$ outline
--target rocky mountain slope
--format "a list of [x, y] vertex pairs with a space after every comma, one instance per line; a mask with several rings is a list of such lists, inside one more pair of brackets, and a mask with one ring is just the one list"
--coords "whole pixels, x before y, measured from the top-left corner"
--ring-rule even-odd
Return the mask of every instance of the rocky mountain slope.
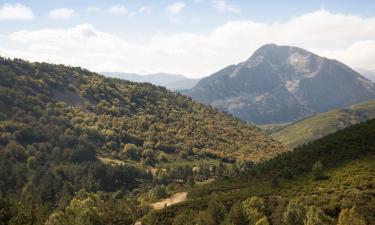
[[263, 124], [289, 122], [304, 118], [315, 113], [343, 107], [375, 98], [375, 85], [355, 71], [338, 61], [321, 57], [301, 48], [270, 44], [261, 47], [246, 61], [239, 64], [229, 66], [200, 81], [193, 89], [185, 94], [200, 102], [214, 106], [244, 120], [259, 124]]

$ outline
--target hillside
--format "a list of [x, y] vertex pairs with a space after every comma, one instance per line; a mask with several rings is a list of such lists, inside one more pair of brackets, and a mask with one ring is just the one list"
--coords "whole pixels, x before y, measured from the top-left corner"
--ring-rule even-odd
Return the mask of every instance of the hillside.
[[313, 142], [258, 165], [248, 170], [237, 177], [217, 180], [209, 184], [198, 186], [189, 193], [188, 201], [168, 208], [164, 210], [150, 213], [144, 220], [146, 225], [155, 225], [184, 224], [180, 221], [195, 221], [195, 223], [211, 225], [216, 224], [267, 224], [282, 225], [309, 224], [339, 225], [358, 224], [375, 224], [375, 200], [374, 196], [375, 172], [375, 120], [370, 120], [329, 135]]
[[365, 121], [369, 119], [375, 118], [375, 100], [371, 100], [369, 101], [351, 106], [345, 109], [339, 109], [327, 112], [317, 114], [311, 117], [293, 123], [285, 126], [281, 128], [277, 128], [274, 132], [271, 132], [271, 137], [285, 144], [290, 148], [293, 148], [297, 146], [319, 138], [327, 135], [336, 131], [355, 124]]
[[191, 90], [185, 94], [195, 100], [218, 108], [244, 120], [257, 124], [266, 124], [292, 122], [309, 116], [313, 114], [339, 108], [345, 107], [371, 99], [375, 97], [375, 85], [370, 81], [344, 64], [337, 61], [321, 57], [301, 48], [269, 44], [261, 47], [246, 61], [238, 64], [229, 66], [203, 79]]
[[103, 72], [100, 74], [102, 74], [109, 77], [118, 78], [125, 80], [136, 82], [147, 82], [155, 85], [162, 86], [163, 86], [170, 90], [181, 90], [190, 89], [192, 88], [198, 83], [199, 79], [196, 79], [188, 78], [182, 75], [164, 73], [160, 73], [152, 74], [142, 75], [131, 73], [108, 72]]
[[[192, 178], [192, 166], [187, 165], [182, 167], [183, 163], [205, 167], [204, 163], [216, 164], [222, 161], [234, 163], [239, 156], [241, 160], [258, 161], [270, 158], [285, 150], [281, 144], [265, 136], [260, 130], [215, 109], [196, 103], [184, 96], [147, 83], [137, 83], [104, 77], [84, 69], [44, 63], [31, 63], [18, 59], [12, 60], [0, 58], [0, 223], [23, 224], [19, 221], [33, 221], [32, 224], [45, 224], [46, 220], [53, 211], [67, 207], [83, 207], [81, 200], [93, 195], [100, 206], [103, 224], [112, 224], [112, 220], [119, 219], [122, 224], [132, 224], [132, 221], [147, 211], [146, 203], [167, 194], [161, 191], [175, 179], [186, 181]], [[124, 217], [120, 219], [112, 215], [118, 209]], [[137, 210], [129, 216], [125, 210]], [[173, 165], [176, 161], [180, 162], [179, 166]], [[129, 204], [130, 199], [136, 203]], [[140, 204], [139, 197], [144, 199]]]

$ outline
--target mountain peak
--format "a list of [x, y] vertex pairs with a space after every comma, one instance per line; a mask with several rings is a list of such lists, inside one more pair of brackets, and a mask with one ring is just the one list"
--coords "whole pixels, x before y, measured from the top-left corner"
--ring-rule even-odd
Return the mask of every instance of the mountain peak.
[[375, 87], [373, 83], [340, 62], [322, 57], [301, 48], [289, 46], [281, 46], [274, 44], [267, 44], [256, 50], [250, 58], [244, 62], [220, 71], [201, 81], [196, 86], [188, 95], [194, 99], [220, 108], [242, 119], [259, 124], [289, 122], [308, 116], [314, 113], [325, 111], [335, 108], [345, 107], [349, 105], [368, 100], [375, 97]]

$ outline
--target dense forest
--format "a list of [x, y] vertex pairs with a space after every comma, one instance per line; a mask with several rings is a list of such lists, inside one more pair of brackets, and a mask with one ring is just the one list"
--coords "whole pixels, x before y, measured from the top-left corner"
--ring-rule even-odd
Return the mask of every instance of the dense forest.
[[[166, 196], [166, 191], [173, 190], [173, 186], [165, 187], [178, 178], [191, 187], [195, 182], [214, 176], [218, 177], [235, 175], [253, 164], [273, 157], [286, 149], [281, 144], [267, 137], [258, 129], [213, 108], [198, 104], [180, 94], [146, 83], [134, 83], [116, 79], [107, 78], [83, 69], [43, 63], [31, 63], [17, 59], [13, 60], [0, 58], [0, 224], [131, 224], [149, 211], [148, 201]], [[193, 165], [199, 165], [199, 171], [193, 173]], [[176, 165], [176, 161], [187, 164]]]
[[193, 189], [189, 195], [189, 201], [157, 211], [150, 212], [143, 222], [148, 225], [176, 225], [183, 224], [214, 225], [218, 224], [229, 225], [265, 225], [269, 224], [278, 225], [328, 225], [332, 224], [345, 225], [356, 225], [375, 224], [375, 119], [344, 129], [308, 144], [299, 147], [292, 152], [287, 152], [265, 162], [257, 164], [247, 170], [236, 177], [228, 179], [219, 179], [210, 184], [200, 186]]

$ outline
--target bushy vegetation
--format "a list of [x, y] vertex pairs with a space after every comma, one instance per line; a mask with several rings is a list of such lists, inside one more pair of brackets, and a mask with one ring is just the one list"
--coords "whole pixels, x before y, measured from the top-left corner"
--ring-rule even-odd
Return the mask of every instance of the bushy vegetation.
[[369, 119], [375, 118], [375, 101], [374, 99], [343, 109], [338, 109], [317, 114], [305, 119], [288, 124], [279, 124], [264, 126], [262, 128], [275, 139], [285, 144], [290, 149], [317, 139], [345, 128], [365, 121]]
[[[191, 215], [204, 214], [203, 218], [211, 218], [209, 209], [212, 205], [212, 198], [216, 198], [215, 205], [219, 208], [225, 207], [225, 216], [220, 215], [222, 219], [219, 224], [274, 224], [287, 225], [348, 224], [375, 224], [375, 200], [374, 195], [375, 175], [375, 119], [364, 123], [350, 127], [298, 148], [293, 152], [286, 153], [260, 164], [255, 165], [235, 178], [218, 180], [206, 185], [196, 187], [189, 194], [189, 201], [168, 208], [162, 212], [152, 212], [147, 217], [146, 224], [161, 224], [165, 225], [174, 224], [181, 214]], [[210, 220], [202, 223], [198, 220], [197, 224], [216, 224]], [[277, 176], [277, 185], [272, 184]], [[195, 216], [189, 220], [200, 219]]]
[[[107, 78], [83, 69], [43, 63], [31, 63], [18, 59], [12, 60], [0, 58], [0, 224], [44, 224], [48, 219], [48, 224], [130, 224], [134, 218], [118, 218], [118, 222], [105, 222], [110, 212], [109, 206], [115, 211], [120, 209], [115, 206], [117, 200], [126, 202], [136, 200], [143, 193], [150, 199], [165, 197], [165, 188], [175, 179], [181, 179], [192, 187], [195, 183], [194, 179], [199, 177], [216, 176], [210, 170], [211, 164], [201, 166], [204, 170], [198, 173], [192, 174], [192, 168], [165, 167], [166, 171], [152, 174], [151, 170], [156, 167], [163, 171], [159, 164], [182, 160], [198, 163], [202, 160], [211, 159], [216, 161], [235, 162], [238, 156], [246, 156], [245, 161], [257, 161], [269, 158], [284, 150], [282, 145], [264, 136], [259, 130], [217, 110], [195, 103], [188, 98], [160, 87]], [[88, 196], [77, 196], [84, 190]], [[143, 216], [143, 211], [135, 216]], [[81, 209], [85, 212], [72, 212]]]

